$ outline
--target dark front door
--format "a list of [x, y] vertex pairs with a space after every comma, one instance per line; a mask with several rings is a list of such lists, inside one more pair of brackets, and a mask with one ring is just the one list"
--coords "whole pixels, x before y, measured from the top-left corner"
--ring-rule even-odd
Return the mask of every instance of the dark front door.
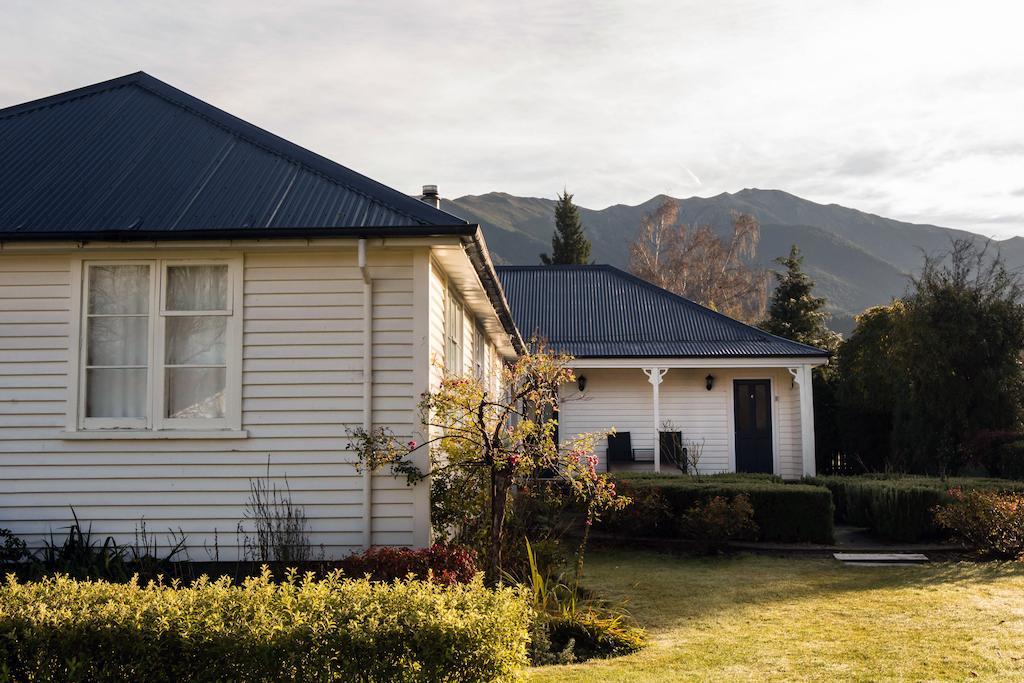
[[734, 380], [735, 435], [736, 471], [743, 472], [773, 473], [771, 409], [771, 393], [769, 380]]

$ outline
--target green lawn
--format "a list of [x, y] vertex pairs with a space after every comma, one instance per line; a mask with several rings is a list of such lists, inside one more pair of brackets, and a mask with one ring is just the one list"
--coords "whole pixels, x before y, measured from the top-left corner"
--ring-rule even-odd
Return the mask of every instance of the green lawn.
[[695, 559], [641, 552], [592, 552], [588, 557], [585, 584], [611, 598], [627, 598], [629, 611], [648, 631], [650, 645], [636, 655], [569, 666], [531, 669], [529, 681], [626, 681], [843, 680], [1024, 680], [1024, 564], [943, 563], [916, 567], [849, 567], [830, 560], [769, 558], [750, 556], [727, 559]]

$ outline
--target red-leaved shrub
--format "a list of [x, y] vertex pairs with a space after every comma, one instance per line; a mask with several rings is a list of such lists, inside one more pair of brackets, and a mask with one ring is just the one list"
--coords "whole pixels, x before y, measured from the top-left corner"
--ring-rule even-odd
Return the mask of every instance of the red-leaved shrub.
[[478, 570], [476, 554], [473, 550], [461, 546], [437, 543], [427, 548], [416, 549], [382, 546], [370, 548], [362, 553], [349, 556], [339, 563], [345, 574], [355, 578], [366, 576], [375, 581], [388, 581], [407, 578], [411, 575], [418, 580], [430, 580], [435, 583], [445, 585], [470, 582]]
[[1005, 559], [1024, 559], [1024, 495], [1017, 493], [1004, 493], [992, 490], [978, 489], [966, 491], [952, 488], [949, 492], [954, 502], [934, 508], [936, 524], [950, 531], [954, 539], [982, 555]]

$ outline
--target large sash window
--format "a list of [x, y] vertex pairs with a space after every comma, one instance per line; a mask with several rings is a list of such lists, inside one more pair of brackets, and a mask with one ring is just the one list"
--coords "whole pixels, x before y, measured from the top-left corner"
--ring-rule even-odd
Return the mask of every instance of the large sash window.
[[78, 380], [79, 427], [83, 429], [119, 429], [152, 430], [240, 428], [240, 343], [239, 309], [240, 264], [232, 261], [161, 261], [83, 262], [81, 339]]

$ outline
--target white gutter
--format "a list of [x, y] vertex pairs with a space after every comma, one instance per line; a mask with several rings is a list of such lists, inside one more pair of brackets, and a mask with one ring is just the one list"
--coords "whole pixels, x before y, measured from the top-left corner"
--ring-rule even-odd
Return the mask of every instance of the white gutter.
[[[373, 335], [372, 331], [373, 315], [373, 281], [368, 272], [365, 237], [358, 240], [358, 264], [363, 280], [363, 325], [364, 329], [363, 346], [363, 429], [367, 437], [371, 437], [373, 425], [372, 417], [373, 367]], [[368, 549], [373, 543], [372, 491], [372, 473], [367, 463], [363, 465], [363, 546]]]

